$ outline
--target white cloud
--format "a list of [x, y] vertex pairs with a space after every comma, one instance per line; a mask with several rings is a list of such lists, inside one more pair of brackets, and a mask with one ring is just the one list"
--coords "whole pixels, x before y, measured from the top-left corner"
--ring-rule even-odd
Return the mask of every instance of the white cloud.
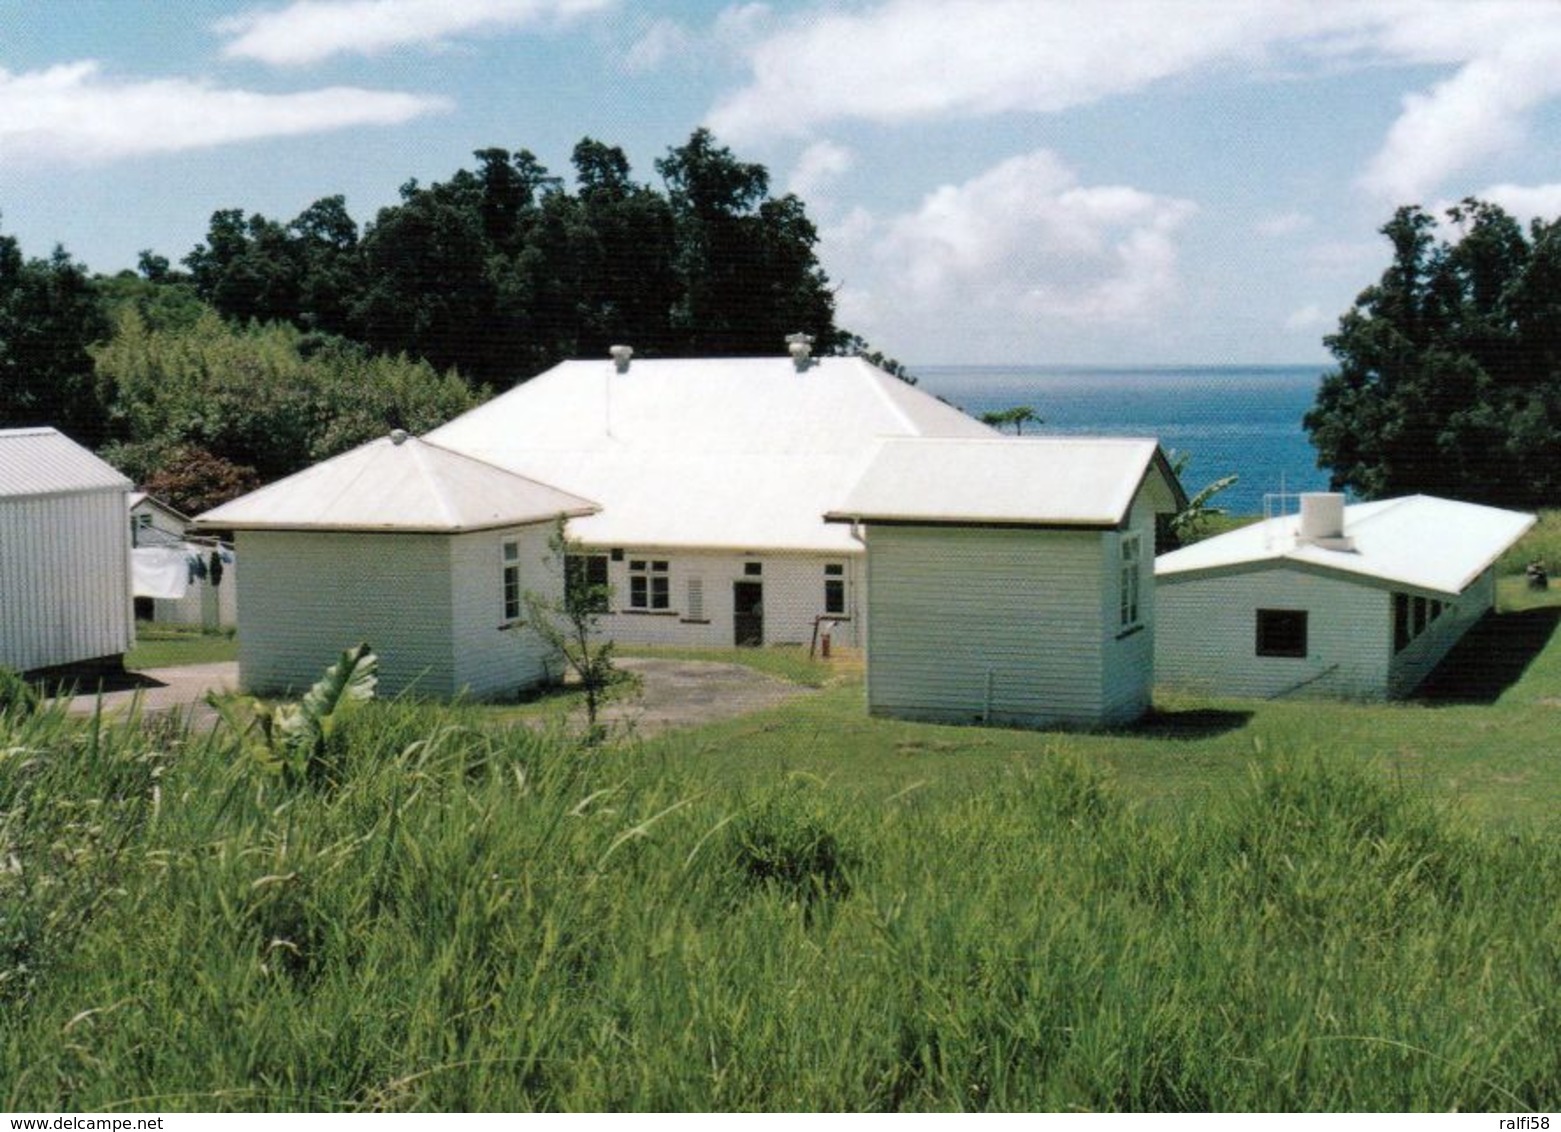
[[448, 108], [444, 100], [401, 93], [338, 87], [286, 94], [268, 94], [177, 79], [127, 81], [104, 78], [97, 62], [83, 61], [15, 75], [0, 69], [0, 151], [7, 159], [99, 162], [145, 154], [178, 152], [258, 139], [309, 134], [355, 126], [397, 124]]
[[218, 22], [218, 33], [234, 37], [223, 49], [227, 57], [252, 59], [272, 65], [313, 64], [339, 54], [375, 55], [410, 45], [439, 45], [454, 36], [541, 26], [602, 10], [616, 0], [295, 0], [281, 9], [251, 10]]
[[826, 140], [813, 143], [800, 155], [789, 180], [788, 191], [806, 199], [814, 197], [823, 186], [849, 170], [854, 162], [854, 156], [849, 149]]
[[653, 71], [670, 60], [686, 53], [694, 42], [694, 37], [683, 27], [674, 21], [666, 19], [654, 21], [647, 30], [626, 52], [625, 65], [630, 72], [639, 73]]
[[717, 102], [707, 119], [717, 133], [741, 143], [777, 134], [805, 136], [834, 121], [859, 120], [888, 124], [1013, 113], [1053, 113], [1138, 91], [1158, 82], [1220, 67], [1263, 77], [1350, 66], [1436, 66], [1453, 72], [1428, 89], [1406, 97], [1402, 111], [1362, 176], [1363, 188], [1394, 200], [1418, 200], [1444, 179], [1521, 138], [1528, 113], [1561, 93], [1561, 5], [1548, 0], [1425, 3], [1421, 0], [1359, 0], [1319, 4], [1312, 0], [1205, 0], [1175, 4], [1145, 0], [885, 0], [848, 12], [797, 15], [748, 49], [749, 82]]
[[[1561, 182], [1533, 186], [1523, 186], [1512, 184], [1497, 184], [1489, 186], [1473, 194], [1477, 198], [1498, 205], [1522, 222], [1535, 218], [1551, 221], [1561, 217]], [[1438, 213], [1442, 212], [1453, 203], [1448, 201], [1438, 207]]]
[[1317, 330], [1329, 325], [1331, 321], [1318, 304], [1308, 304], [1292, 312], [1284, 321], [1284, 327], [1287, 331], [1300, 332]]
[[984, 310], [990, 323], [1039, 316], [1071, 321], [1110, 322], [1146, 318], [1177, 294], [1177, 231], [1196, 209], [1190, 202], [1152, 195], [1126, 186], [1080, 186], [1074, 173], [1049, 151], [1041, 150], [1006, 161], [963, 184], [943, 186], [927, 196], [918, 209], [885, 222], [874, 245], [879, 304], [915, 318], [939, 317], [943, 312]]

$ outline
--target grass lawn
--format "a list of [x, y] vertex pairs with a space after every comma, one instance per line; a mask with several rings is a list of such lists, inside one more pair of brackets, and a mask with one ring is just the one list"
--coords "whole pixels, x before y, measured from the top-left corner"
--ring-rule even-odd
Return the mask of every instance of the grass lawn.
[[136, 644], [125, 657], [125, 667], [131, 671], [237, 660], [237, 639], [231, 631], [208, 633], [194, 627], [178, 626], [138, 621], [136, 627]]
[[1501, 580], [1502, 615], [1474, 630], [1461, 647], [1472, 662], [1463, 703], [1456, 694], [1381, 705], [1302, 701], [1213, 700], [1161, 696], [1150, 719], [1128, 730], [1098, 733], [948, 726], [869, 718], [859, 671], [846, 673], [818, 694], [773, 710], [663, 737], [646, 745], [646, 751], [679, 763], [692, 762], [716, 778], [756, 789], [786, 774], [813, 776], [868, 800], [883, 800], [910, 790], [955, 795], [1063, 753], [1081, 756], [1135, 804], [1150, 810], [1173, 812], [1231, 792], [1248, 781], [1256, 765], [1284, 758], [1318, 756], [1361, 764], [1489, 826], [1561, 825], [1561, 631], [1561, 588], [1534, 595], [1515, 577]]

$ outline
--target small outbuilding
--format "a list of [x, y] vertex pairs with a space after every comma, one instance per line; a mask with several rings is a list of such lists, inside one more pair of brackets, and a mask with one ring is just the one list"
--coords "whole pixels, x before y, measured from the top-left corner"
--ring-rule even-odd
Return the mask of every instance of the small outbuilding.
[[564, 567], [547, 545], [559, 518], [584, 517], [598, 508], [587, 500], [397, 431], [207, 512], [196, 519], [200, 530], [235, 532], [235, 549], [245, 566], [245, 590], [239, 612], [240, 686], [253, 693], [295, 692], [308, 688], [343, 649], [366, 640], [380, 656], [380, 690], [445, 698], [465, 693], [483, 699], [503, 696], [560, 674], [557, 658], [540, 635], [525, 626], [527, 593], [556, 601], [563, 593]]
[[134, 640], [130, 569], [130, 532], [126, 521], [127, 497], [133, 485], [117, 470], [51, 427], [0, 430], [0, 665], [23, 672], [74, 667], [117, 667]]
[[1095, 726], [1129, 723], [1148, 709], [1153, 681], [1155, 612], [1152, 568], [1157, 515], [1172, 514], [1187, 500], [1158, 443], [1150, 439], [886, 439], [853, 489], [827, 519], [852, 523], [867, 547], [867, 701], [871, 714], [932, 721]]
[[213, 538], [189, 536], [192, 520], [174, 507], [145, 492], [137, 491], [128, 496], [136, 619], [164, 624], [199, 626], [208, 630], [237, 627], [237, 569], [232, 547]]
[[1495, 606], [1494, 562], [1536, 522], [1533, 515], [1424, 495], [1349, 505], [1341, 494], [1302, 494], [1300, 513], [1266, 520], [1161, 556], [1155, 568], [1160, 625], [1156, 667], [1164, 684], [1212, 694], [1270, 698], [1293, 696], [1383, 699], [1411, 694], [1467, 630]]

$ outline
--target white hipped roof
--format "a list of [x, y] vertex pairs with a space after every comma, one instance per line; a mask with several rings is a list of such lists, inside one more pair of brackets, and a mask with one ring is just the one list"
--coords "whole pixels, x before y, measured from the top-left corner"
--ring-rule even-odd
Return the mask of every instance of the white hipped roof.
[[530, 524], [562, 516], [583, 516], [596, 510], [595, 503], [399, 432], [366, 444], [197, 516], [197, 525], [209, 529], [456, 533]]
[[827, 519], [926, 524], [1056, 526], [1094, 528], [1114, 527], [1124, 520], [1146, 478], [1157, 471], [1163, 479], [1161, 505], [1173, 510], [1186, 500], [1155, 439], [1038, 437], [967, 440], [885, 440], [857, 484], [830, 509]]
[[821, 520], [855, 481], [883, 436], [993, 437], [994, 430], [858, 358], [819, 358], [800, 371], [789, 357], [734, 359], [636, 359], [621, 373], [610, 360], [565, 362], [428, 434], [427, 440], [601, 502], [601, 513], [570, 522], [570, 536], [596, 546], [756, 549], [847, 553], [861, 550], [847, 530]]
[[1332, 549], [1298, 540], [1300, 517], [1292, 514], [1231, 531], [1159, 557], [1156, 562], [1156, 578], [1174, 578], [1205, 572], [1287, 563], [1456, 597], [1536, 522], [1534, 515], [1429, 496], [1419, 495], [1345, 506], [1343, 534], [1352, 544], [1349, 549]]
[[57, 496], [109, 490], [128, 490], [134, 486], [124, 475], [86, 449], [51, 427], [0, 430], [0, 498]]

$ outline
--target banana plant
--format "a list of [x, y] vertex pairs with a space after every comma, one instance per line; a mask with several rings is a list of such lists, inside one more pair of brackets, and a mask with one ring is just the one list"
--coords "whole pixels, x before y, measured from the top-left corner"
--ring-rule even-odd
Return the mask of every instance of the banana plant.
[[260, 771], [279, 776], [290, 785], [319, 779], [326, 768], [326, 756], [332, 736], [351, 713], [376, 696], [378, 658], [366, 642], [344, 651], [339, 658], [298, 702], [270, 706], [252, 697], [220, 697], [209, 693], [205, 700], [239, 739], [242, 751]]

